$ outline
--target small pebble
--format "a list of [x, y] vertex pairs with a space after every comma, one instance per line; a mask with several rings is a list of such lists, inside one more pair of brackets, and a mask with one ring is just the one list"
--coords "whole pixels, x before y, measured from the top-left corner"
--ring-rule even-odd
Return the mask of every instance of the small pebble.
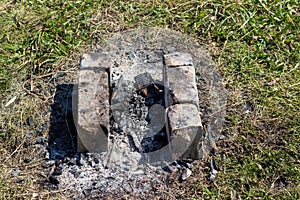
[[85, 196], [89, 196], [92, 190], [93, 189], [85, 189], [84, 188], [83, 193]]
[[20, 174], [21, 171], [19, 169], [15, 169], [12, 171], [12, 175], [16, 176]]
[[71, 158], [69, 162], [67, 163], [71, 165], [76, 165], [77, 161], [76, 162], [76, 158]]
[[69, 157], [64, 157], [64, 158], [63, 162], [66, 163], [71, 160], [70, 159]]
[[94, 167], [95, 167], [95, 162], [92, 160], [90, 163], [91, 166]]
[[189, 178], [191, 176], [192, 172], [190, 169], [186, 168], [187, 169], [184, 169], [181, 176], [181, 180], [184, 181], [188, 179], [186, 178]]
[[51, 160], [48, 161], [44, 163], [43, 164], [44, 169], [45, 168], [49, 168], [53, 166], [55, 163], [55, 161]]
[[26, 136], [27, 137], [29, 137], [27, 138], [31, 137], [31, 133], [28, 131], [25, 132]]
[[53, 106], [49, 106], [48, 108], [50, 112], [53, 112], [55, 110], [51, 107]]
[[47, 151], [45, 154], [45, 159], [50, 159], [50, 153]]
[[219, 140], [224, 140], [225, 138], [224, 134], [223, 136], [222, 134], [219, 138]]
[[214, 181], [215, 180], [217, 175], [217, 171], [215, 169], [215, 172], [211, 172], [209, 179], [210, 181]]
[[185, 158], [187, 159], [182, 159], [183, 162], [188, 163], [192, 163], [193, 161], [193, 159]]
[[48, 124], [42, 124], [36, 132], [37, 135], [41, 135], [45, 132], [47, 125]]
[[94, 158], [94, 160], [95, 164], [99, 164], [100, 162], [98, 158]]
[[133, 59], [137, 56], [133, 53], [130, 53], [128, 56], [129, 59]]
[[46, 162], [49, 166], [51, 166], [55, 165], [55, 160], [50, 160]]
[[222, 156], [222, 160], [226, 160], [226, 155], [224, 153]]
[[38, 193], [33, 193], [32, 195], [32, 199], [36, 199], [39, 195]]
[[40, 144], [44, 145], [47, 141], [47, 139], [42, 137], [41, 137], [37, 139], [37, 143]]
[[82, 157], [80, 157], [79, 161], [79, 165], [84, 166], [88, 165], [87, 164], [84, 158]]

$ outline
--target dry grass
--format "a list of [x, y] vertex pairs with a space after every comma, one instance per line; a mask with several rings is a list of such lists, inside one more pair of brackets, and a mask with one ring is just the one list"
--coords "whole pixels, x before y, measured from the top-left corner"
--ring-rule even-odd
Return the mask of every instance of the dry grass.
[[[178, 0], [174, 1], [103, 1], [99, 2], [87, 1], [52, 1], [0, 1], [0, 99], [1, 103], [0, 130], [0, 199], [33, 198], [31, 197], [66, 199], [60, 192], [51, 193], [40, 186], [40, 180], [47, 178], [42, 165], [42, 158], [36, 156], [44, 152], [35, 145], [36, 137], [47, 137], [49, 126], [39, 133], [40, 125], [49, 123], [49, 110], [43, 96], [48, 97], [54, 93], [55, 84], [53, 79], [60, 75], [62, 77], [76, 71], [79, 54], [94, 46], [105, 37], [112, 33], [140, 26], [155, 26], [166, 27], [183, 32], [196, 38], [204, 45], [209, 48], [219, 69], [223, 73], [224, 83], [229, 93], [226, 122], [223, 133], [227, 138], [219, 142], [220, 154], [214, 157], [218, 160], [220, 172], [216, 181], [212, 184], [204, 177], [199, 177], [184, 184], [174, 184], [171, 193], [175, 198], [202, 199], [300, 199], [300, 163], [299, 159], [300, 129], [300, 93], [300, 67], [299, 63], [300, 57], [300, 15], [299, 0], [273, 1], [252, 0], [234, 1], [220, 1], [208, 0], [199, 2]], [[27, 80], [32, 80], [27, 86], [36, 96], [28, 95], [21, 86]], [[18, 176], [13, 176], [12, 171], [16, 169], [22, 170]], [[205, 171], [208, 167], [199, 165], [199, 170]], [[5, 106], [13, 97], [17, 97], [10, 105]], [[33, 126], [27, 121], [30, 117], [34, 120]], [[25, 157], [29, 159], [29, 163], [24, 162]], [[41, 77], [52, 72], [51, 76]]]

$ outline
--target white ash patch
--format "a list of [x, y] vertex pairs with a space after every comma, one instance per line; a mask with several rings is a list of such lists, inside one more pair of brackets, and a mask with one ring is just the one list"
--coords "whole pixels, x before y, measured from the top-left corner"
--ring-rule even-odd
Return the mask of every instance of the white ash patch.
[[[162, 170], [157, 170], [148, 166], [139, 166], [133, 169], [135, 170], [130, 169], [130, 164], [127, 169], [126, 167], [120, 168], [120, 166], [111, 164], [109, 168], [108, 168], [98, 161], [105, 159], [103, 154], [80, 154], [80, 156], [74, 159], [67, 159], [62, 163], [56, 163], [53, 175], [57, 180], [60, 188], [61, 189], [68, 193], [75, 193], [77, 198], [100, 197], [108, 194], [112, 195], [129, 194], [141, 195], [144, 193], [148, 193], [155, 190], [156, 186], [161, 188], [165, 185], [162, 180], [164, 173]], [[56, 174], [58, 169], [62, 174]]]

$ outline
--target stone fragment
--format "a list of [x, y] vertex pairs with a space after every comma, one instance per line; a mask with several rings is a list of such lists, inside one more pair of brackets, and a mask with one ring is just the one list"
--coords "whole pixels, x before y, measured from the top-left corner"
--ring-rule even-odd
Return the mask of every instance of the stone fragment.
[[59, 181], [55, 176], [51, 175], [49, 177], [49, 181], [51, 184], [58, 185], [59, 183]]
[[166, 66], [166, 75], [167, 83], [168, 87], [172, 90], [174, 95], [174, 99], [176, 103], [192, 103], [198, 107], [199, 100], [198, 97], [198, 93], [196, 85], [195, 76], [195, 68], [194, 68], [191, 55], [186, 53], [176, 53], [174, 54], [168, 54], [164, 55], [165, 62]]
[[[170, 107], [168, 111], [168, 117], [171, 134], [171, 145], [173, 157], [178, 158], [188, 158], [197, 159], [197, 142], [194, 142], [195, 138], [201, 138], [203, 133], [202, 127], [202, 123], [196, 106], [192, 104], [177, 104]], [[188, 151], [193, 151], [191, 152], [187, 152]]]
[[220, 135], [219, 140], [224, 140], [225, 138], [225, 136], [224, 135]]
[[190, 169], [187, 168], [183, 170], [180, 178], [181, 178], [182, 181], [185, 181], [191, 176], [192, 172]]
[[90, 152], [101, 152], [107, 150], [107, 135], [109, 131], [109, 77], [108, 70], [109, 64], [106, 56], [101, 54], [95, 53], [91, 53], [89, 54], [84, 54], [81, 63], [81, 68], [79, 72], [78, 95], [78, 139], [78, 151], [83, 152], [87, 150]]
[[193, 66], [193, 59], [191, 55], [192, 54], [187, 53], [176, 52], [172, 53], [164, 55], [164, 59], [165, 65], [169, 67], [186, 66]]

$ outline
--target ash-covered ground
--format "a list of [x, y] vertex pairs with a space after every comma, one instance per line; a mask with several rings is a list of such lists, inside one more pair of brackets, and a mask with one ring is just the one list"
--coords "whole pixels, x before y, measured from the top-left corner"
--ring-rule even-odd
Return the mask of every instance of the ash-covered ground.
[[[72, 92], [77, 81], [73, 84], [63, 84], [57, 85], [53, 106], [49, 107], [51, 112], [49, 137], [46, 144], [47, 148], [45, 155], [45, 165], [48, 172], [47, 176], [48, 182], [45, 186], [55, 190], [59, 190], [68, 197], [75, 199], [89, 199], [106, 197], [117, 198], [126, 196], [144, 198], [148, 196], [161, 196], [168, 191], [169, 184], [175, 181], [185, 181], [192, 177], [193, 165], [192, 160], [179, 160], [171, 162], [166, 162], [155, 167], [147, 161], [147, 152], [160, 148], [168, 143], [163, 129], [156, 134], [156, 139], [149, 140], [146, 135], [140, 136], [137, 132], [142, 132], [149, 122], [148, 118], [149, 108], [147, 101], [154, 101], [141, 95], [141, 91], [132, 90], [131, 99], [126, 116], [113, 115], [112, 120], [118, 121], [118, 123], [111, 122], [111, 134], [109, 139], [113, 142], [113, 150], [101, 153], [76, 153], [77, 133], [73, 117]], [[131, 54], [142, 47], [151, 53], [151, 49], [155, 49], [162, 53], [178, 51], [191, 53], [195, 61], [196, 78], [199, 100], [199, 111], [205, 133], [203, 142], [211, 150], [216, 150], [215, 141], [218, 137], [225, 113], [222, 107], [225, 101], [221, 79], [210, 58], [206, 51], [192, 41], [178, 33], [170, 31], [150, 29], [152, 30], [140, 30], [114, 36], [108, 43], [112, 45], [97, 51], [110, 51], [122, 53], [129, 59], [134, 59], [137, 54]], [[211, 162], [211, 178], [214, 179], [217, 172], [215, 163]], [[158, 61], [153, 56], [146, 56], [145, 59], [154, 63]], [[122, 73], [115, 73], [116, 80], [122, 78]], [[129, 44], [128, 53], [123, 52]], [[120, 63], [114, 62], [117, 69]], [[159, 92], [165, 88], [158, 88]], [[124, 118], [126, 123], [122, 125]]]
[[[65, 193], [71, 195], [76, 199], [103, 197], [107, 196], [118, 197], [125, 195], [140, 195], [153, 194], [167, 189], [171, 173], [179, 181], [186, 180], [190, 174], [192, 167], [191, 160], [187, 160], [179, 162], [166, 163], [166, 167], [155, 167], [146, 162], [138, 163], [142, 158], [142, 154], [133, 145], [133, 139], [121, 132], [115, 127], [114, 131], [114, 145], [116, 146], [113, 153], [118, 152], [116, 148], [123, 152], [118, 153], [114, 160], [114, 155], [111, 156], [113, 160], [107, 161], [107, 152], [101, 153], [76, 153], [76, 128], [73, 121], [72, 112], [72, 93], [73, 85], [58, 85], [54, 100], [55, 104], [51, 106], [51, 124], [48, 142], [48, 147], [45, 154], [46, 162], [49, 172], [49, 180], [52, 185], [53, 189], [60, 189]], [[143, 110], [140, 104], [143, 98], [134, 93], [134, 100], [136, 106]], [[128, 112], [136, 119], [137, 108], [134, 112]], [[134, 124], [139, 126], [141, 124]]]

